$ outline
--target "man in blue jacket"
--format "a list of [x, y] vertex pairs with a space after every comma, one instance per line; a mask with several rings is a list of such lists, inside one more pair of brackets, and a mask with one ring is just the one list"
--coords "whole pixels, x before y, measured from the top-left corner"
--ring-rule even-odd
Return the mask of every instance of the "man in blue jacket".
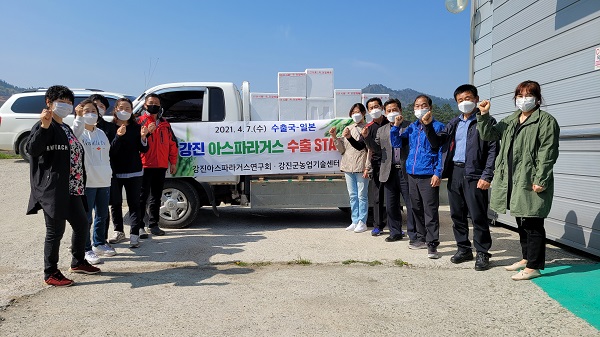
[[[419, 120], [431, 110], [432, 102], [427, 95], [419, 95], [414, 102], [414, 111], [417, 121], [413, 122], [404, 131], [400, 133], [403, 120], [403, 115], [397, 116], [390, 132], [392, 147], [402, 147], [402, 138], [408, 138], [409, 153], [406, 162], [406, 170], [408, 174], [408, 179], [410, 202], [413, 214], [413, 219], [417, 232], [416, 239], [409, 245], [410, 249], [428, 248], [428, 258], [435, 259], [441, 258], [436, 248], [439, 244], [439, 189], [442, 173], [442, 149], [431, 145], [425, 134], [424, 127]], [[443, 129], [444, 124], [438, 121], [432, 120], [431, 125], [437, 133]]]
[[469, 238], [468, 215], [470, 214], [473, 224], [473, 239], [476, 252], [475, 270], [481, 271], [489, 269], [490, 250], [492, 242], [487, 215], [489, 199], [487, 191], [492, 180], [499, 142], [482, 140], [477, 129], [476, 115], [479, 111], [476, 107], [479, 99], [477, 89], [473, 85], [467, 84], [458, 87], [453, 94], [462, 114], [452, 119], [442, 131], [435, 131], [431, 124], [432, 119], [430, 115], [425, 115], [421, 121], [425, 128], [427, 137], [431, 144], [436, 147], [446, 145], [447, 151], [443, 153], [445, 158], [442, 178], [448, 177], [448, 195], [454, 235], [459, 249], [450, 261], [457, 264], [467, 261], [473, 260], [472, 246]]

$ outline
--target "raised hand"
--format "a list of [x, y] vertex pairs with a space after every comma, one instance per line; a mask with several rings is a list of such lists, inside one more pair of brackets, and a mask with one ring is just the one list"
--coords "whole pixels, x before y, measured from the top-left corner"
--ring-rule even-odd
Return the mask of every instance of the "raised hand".
[[76, 115], [79, 116], [83, 116], [83, 106], [80, 104], [78, 104], [75, 108]]
[[48, 109], [43, 109], [42, 113], [40, 115], [41, 127], [45, 129], [48, 129], [52, 121], [52, 111]]
[[345, 138], [349, 138], [351, 137], [351, 133], [349, 129], [347, 128], [345, 128], [342, 133], [342, 136]]
[[141, 129], [140, 134], [143, 140], [144, 139], [147, 137], [149, 130], [149, 128], [145, 126], [142, 126]]
[[368, 127], [365, 126], [361, 131], [361, 135], [364, 137], [367, 137], [369, 133]]
[[397, 127], [401, 126], [401, 125], [403, 121], [403, 117], [400, 113], [400, 115], [396, 116], [394, 121], [394, 125]]
[[119, 136], [123, 136], [126, 132], [126, 128], [125, 124], [122, 124], [117, 130], [117, 135]]
[[331, 127], [329, 131], [329, 133], [332, 138], [336, 138], [337, 132], [337, 131], [336, 127]]
[[151, 122], [153, 123], [149, 123], [147, 127], [148, 127], [148, 131], [149, 133], [153, 133], [155, 131], [157, 127], [155, 122]]
[[490, 109], [490, 101], [488, 100], [484, 100], [480, 102], [478, 106], [479, 109], [481, 114], [484, 115], [488, 113]]
[[421, 122], [423, 125], [427, 125], [429, 124], [433, 121], [433, 117], [431, 111], [429, 111], [421, 118]]

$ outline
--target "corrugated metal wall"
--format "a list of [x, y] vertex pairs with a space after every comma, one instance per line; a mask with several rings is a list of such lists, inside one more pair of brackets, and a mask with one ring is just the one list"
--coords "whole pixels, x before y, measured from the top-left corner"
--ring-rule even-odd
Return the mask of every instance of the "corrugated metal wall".
[[[552, 114], [558, 121], [561, 127], [560, 154], [555, 169], [555, 195], [552, 210], [546, 222], [547, 237], [551, 239], [600, 256], [600, 70], [594, 70], [595, 47], [600, 47], [600, 0], [478, 0], [477, 9], [472, 22], [474, 47], [473, 74], [474, 84], [479, 88], [480, 99], [490, 98], [492, 103], [491, 114], [499, 120], [512, 113], [515, 109], [512, 99], [515, 87], [524, 80], [535, 80], [541, 84], [544, 101], [542, 109]], [[498, 215], [499, 222], [515, 226], [514, 216]]]

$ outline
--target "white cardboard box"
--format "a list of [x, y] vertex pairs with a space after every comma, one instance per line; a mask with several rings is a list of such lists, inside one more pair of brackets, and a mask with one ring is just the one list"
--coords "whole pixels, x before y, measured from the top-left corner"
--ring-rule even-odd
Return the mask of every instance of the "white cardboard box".
[[317, 98], [307, 97], [307, 119], [312, 120], [316, 120], [331, 119], [335, 118], [334, 107], [334, 98]]
[[361, 89], [334, 89], [335, 111], [335, 118], [348, 118], [349, 113], [352, 106], [356, 103], [362, 103], [362, 96]]
[[277, 121], [279, 117], [279, 112], [278, 95], [275, 93], [250, 93], [250, 119], [253, 121]]
[[307, 116], [307, 99], [304, 97], [278, 97], [279, 109], [279, 121], [306, 120]]
[[307, 97], [306, 86], [306, 72], [278, 72], [278, 97]]
[[319, 69], [306, 69], [306, 73], [307, 97], [324, 98], [333, 98], [334, 92], [334, 68], [321, 68]]

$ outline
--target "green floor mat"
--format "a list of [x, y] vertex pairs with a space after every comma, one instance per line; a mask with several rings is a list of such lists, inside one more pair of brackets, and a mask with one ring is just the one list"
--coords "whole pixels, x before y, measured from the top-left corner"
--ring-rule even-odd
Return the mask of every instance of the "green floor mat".
[[544, 290], [548, 295], [577, 316], [585, 320], [600, 331], [600, 264], [586, 264], [584, 265], [569, 265], [549, 267], [542, 271], [543, 276], [533, 280], [536, 284]]

